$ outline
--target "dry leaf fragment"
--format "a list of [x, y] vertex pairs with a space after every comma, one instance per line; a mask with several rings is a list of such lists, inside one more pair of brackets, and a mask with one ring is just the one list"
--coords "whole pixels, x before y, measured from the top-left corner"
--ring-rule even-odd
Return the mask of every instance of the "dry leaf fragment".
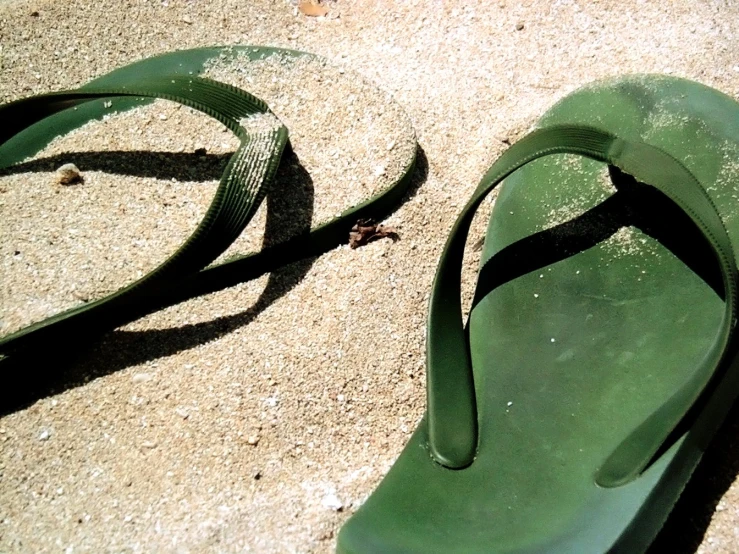
[[324, 16], [329, 12], [325, 7], [314, 1], [310, 0], [301, 0], [298, 6], [298, 8], [304, 15], [314, 17], [319, 17]]
[[385, 237], [390, 238], [394, 241], [398, 240], [399, 236], [393, 227], [378, 224], [372, 220], [366, 219], [361, 219], [353, 226], [349, 235], [349, 244], [352, 250]]

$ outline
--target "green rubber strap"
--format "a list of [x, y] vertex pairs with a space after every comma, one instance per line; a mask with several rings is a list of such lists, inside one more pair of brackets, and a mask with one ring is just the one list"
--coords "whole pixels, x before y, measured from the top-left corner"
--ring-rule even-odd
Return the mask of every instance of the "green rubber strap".
[[[679, 162], [660, 149], [647, 144], [627, 141], [596, 129], [578, 126], [555, 126], [535, 131], [509, 148], [490, 168], [456, 221], [442, 254], [433, 286], [428, 322], [427, 369], [428, 433], [430, 451], [437, 462], [449, 468], [464, 468], [474, 461], [478, 438], [478, 423], [472, 366], [461, 310], [461, 274], [464, 248], [473, 216], [484, 198], [510, 174], [533, 160], [552, 154], [576, 154], [616, 166], [641, 182], [657, 188], [685, 211], [705, 237], [721, 269], [725, 294], [725, 310], [721, 328], [703, 363], [703, 368], [714, 369], [723, 361], [736, 324], [737, 272], [733, 249], [727, 231], [713, 203], [694, 176]], [[636, 476], [646, 465], [708, 384], [705, 371], [697, 371], [693, 380], [687, 383], [638, 429], [616, 449], [600, 470], [597, 479], [603, 485], [618, 485]]]
[[[346, 210], [337, 217], [307, 232], [258, 252], [235, 256], [222, 263], [208, 266], [238, 236], [262, 200], [278, 166], [287, 137], [285, 127], [279, 127], [276, 136], [254, 136], [245, 133], [238, 121], [246, 115], [270, 112], [263, 101], [239, 89], [206, 79], [180, 76], [135, 81], [129, 86], [114, 89], [104, 88], [91, 84], [74, 91], [37, 96], [0, 106], [0, 145], [33, 123], [57, 112], [97, 98], [123, 96], [163, 98], [182, 103], [216, 118], [242, 138], [242, 145], [227, 166], [212, 205], [200, 226], [185, 245], [144, 283], [140, 281], [106, 298], [74, 308], [0, 339], [0, 367], [11, 369], [24, 359], [20, 354], [74, 337], [75, 343], [192, 297], [216, 291], [257, 277], [291, 263], [322, 254], [346, 242], [350, 230], [359, 218], [384, 218], [399, 204], [411, 184], [416, 161], [416, 153], [410, 158], [399, 179], [375, 196]], [[247, 162], [267, 138], [273, 151], [265, 149], [260, 157], [269, 160], [262, 181]], [[248, 194], [242, 194], [243, 184], [258, 182], [262, 185]]]
[[269, 184], [273, 179], [287, 140], [287, 129], [279, 123], [256, 130], [242, 127], [242, 121], [252, 115], [269, 112], [267, 105], [259, 99], [234, 87], [203, 78], [177, 76], [148, 79], [144, 83], [113, 89], [105, 89], [88, 86], [77, 90], [43, 95], [17, 101], [0, 107], [0, 119], [3, 123], [0, 139], [1, 144], [30, 125], [54, 113], [99, 98], [122, 96], [162, 98], [191, 107], [219, 120], [240, 139], [241, 144], [227, 165], [211, 204], [198, 227], [179, 249], [158, 267], [133, 283], [100, 300], [65, 311], [0, 339], [0, 352], [6, 355], [34, 345], [40, 345], [52, 338], [84, 334], [85, 330], [108, 328], [115, 322], [120, 311], [135, 310], [178, 280], [203, 268], [216, 259], [240, 234], [256, 212]]

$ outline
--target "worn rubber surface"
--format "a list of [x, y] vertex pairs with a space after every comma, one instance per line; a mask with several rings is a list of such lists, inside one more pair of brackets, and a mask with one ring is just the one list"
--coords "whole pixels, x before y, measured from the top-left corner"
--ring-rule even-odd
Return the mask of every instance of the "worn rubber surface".
[[[463, 395], [465, 371], [453, 368], [446, 374], [430, 366], [429, 411], [383, 482], [340, 532], [338, 552], [630, 553], [644, 552], [656, 534], [739, 392], [739, 368], [736, 363], [735, 314], [727, 319], [736, 269], [719, 262], [707, 231], [657, 189], [636, 182], [614, 167], [586, 157], [558, 154], [537, 159], [505, 179], [488, 230], [474, 305], [467, 328], [471, 394]], [[594, 127], [627, 140], [658, 146], [694, 174], [716, 208], [734, 246], [739, 244], [739, 103], [721, 93], [694, 82], [662, 76], [633, 76], [595, 83], [567, 96], [544, 115], [537, 126], [580, 125]], [[431, 301], [430, 342], [439, 309]], [[451, 397], [445, 419], [437, 405]], [[443, 449], [459, 437], [460, 447], [452, 443], [448, 460]], [[442, 434], [450, 419], [452, 432]]]
[[393, 210], [407, 190], [415, 160], [415, 152], [404, 161], [404, 169], [399, 180], [375, 196], [347, 209], [336, 218], [294, 238], [261, 251], [232, 257], [226, 262], [209, 266], [237, 237], [250, 220], [267, 193], [288, 137], [288, 129], [281, 127], [263, 137], [245, 134], [239, 124], [240, 119], [252, 113], [270, 113], [267, 105], [247, 92], [199, 77], [209, 60], [245, 55], [254, 60], [277, 54], [288, 57], [314, 56], [307, 53], [283, 49], [246, 46], [228, 46], [178, 51], [140, 61], [107, 74], [76, 90], [27, 99], [0, 107], [0, 118], [5, 126], [0, 133], [0, 168], [9, 166], [36, 154], [55, 138], [106, 115], [144, 105], [156, 98], [174, 100], [198, 109], [221, 121], [241, 138], [242, 146], [229, 163], [211, 207], [198, 229], [175, 254], [147, 276], [107, 297], [62, 313], [0, 339], [0, 364], [6, 368], [11, 361], [24, 361], [21, 352], [32, 353], [74, 337], [76, 343], [154, 311], [196, 295], [207, 293], [251, 279], [292, 262], [321, 254], [347, 241], [349, 231], [359, 218], [382, 219]]

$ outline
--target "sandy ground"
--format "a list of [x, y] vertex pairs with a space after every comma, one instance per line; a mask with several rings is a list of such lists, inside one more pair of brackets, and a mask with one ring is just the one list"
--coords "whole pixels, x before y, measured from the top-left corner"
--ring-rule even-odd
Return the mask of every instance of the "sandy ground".
[[[0, 552], [328, 552], [333, 548], [337, 531], [388, 470], [424, 410], [423, 354], [425, 307], [436, 261], [456, 213], [494, 158], [557, 99], [593, 79], [631, 72], [661, 72], [692, 78], [739, 98], [739, 6], [731, 2], [560, 1], [494, 2], [333, 2], [326, 18], [306, 18], [288, 0], [120, 1], [9, 0], [0, 3], [0, 101], [75, 86], [128, 62], [170, 50], [217, 44], [265, 44], [313, 51], [377, 83], [408, 112], [423, 153], [413, 193], [387, 222], [399, 229], [401, 241], [382, 240], [355, 251], [343, 246], [315, 261], [303, 262], [272, 276], [178, 305], [107, 335], [64, 374], [56, 391], [0, 419]], [[655, 552], [739, 553], [739, 414], [733, 415], [705, 458], [658, 541]], [[475, 277], [471, 258], [467, 281]]]

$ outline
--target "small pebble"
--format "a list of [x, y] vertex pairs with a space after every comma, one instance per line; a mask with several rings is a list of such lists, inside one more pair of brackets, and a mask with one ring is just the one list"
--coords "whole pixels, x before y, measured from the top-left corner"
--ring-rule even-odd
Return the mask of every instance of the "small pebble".
[[73, 291], [72, 294], [75, 298], [85, 303], [89, 302], [89, 295], [86, 294], [78, 291]]
[[524, 29], [524, 23], [522, 22], [518, 22], [515, 27], [517, 31], [520, 31]]
[[335, 493], [329, 493], [323, 498], [322, 502], [323, 506], [327, 508], [337, 512], [342, 510], [344, 506], [340, 499], [336, 495]]
[[178, 415], [184, 419], [188, 419], [190, 414], [189, 413], [187, 409], [180, 407], [175, 410], [175, 411]]
[[39, 435], [38, 440], [42, 441], [46, 441], [50, 438], [51, 434], [50, 434], [49, 430], [43, 429]]
[[63, 185], [70, 185], [84, 182], [83, 181], [83, 177], [79, 169], [73, 163], [69, 163], [63, 165], [56, 170], [56, 177], [57, 183]]
[[134, 383], [141, 383], [149, 381], [152, 379], [152, 374], [148, 373], [136, 373], [138, 374], [134, 374], [132, 379]]
[[250, 445], [256, 446], [259, 442], [260, 438], [256, 435], [252, 435], [247, 438], [247, 443]]

